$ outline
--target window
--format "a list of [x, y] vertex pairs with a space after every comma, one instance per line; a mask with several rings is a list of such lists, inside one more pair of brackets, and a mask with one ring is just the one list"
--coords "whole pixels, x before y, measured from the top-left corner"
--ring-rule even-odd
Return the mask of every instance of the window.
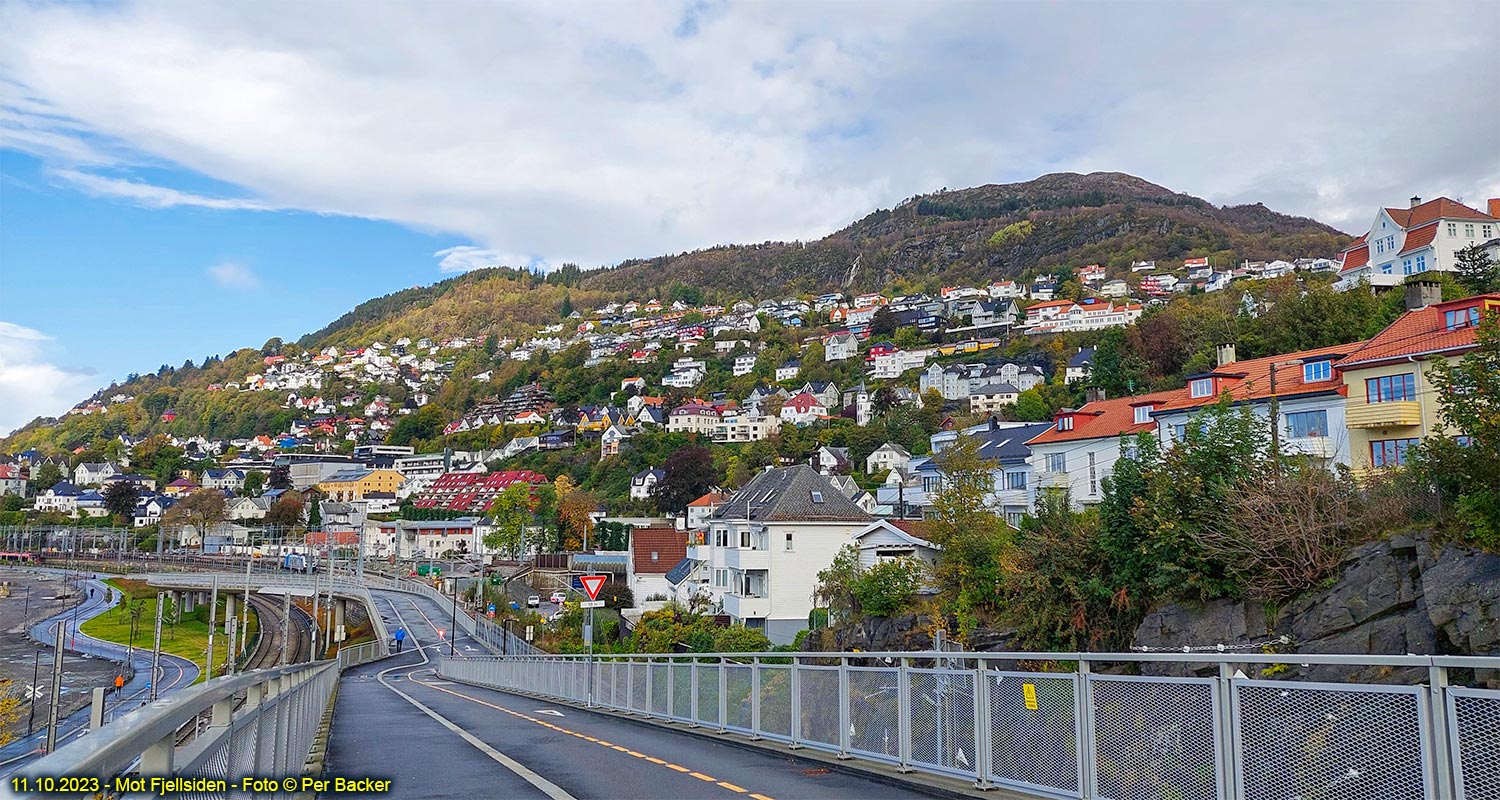
[[1415, 400], [1415, 378], [1413, 373], [1403, 374], [1366, 379], [1367, 403], [1403, 401]]
[[1143, 424], [1151, 421], [1152, 406], [1137, 406], [1134, 410], [1134, 422], [1137, 424]]
[[1381, 273], [1387, 275], [1392, 274], [1392, 266], [1393, 262], [1389, 262], [1381, 265], [1380, 269]]
[[1464, 229], [1464, 236], [1467, 238], [1473, 238], [1475, 235], [1475, 228], [1473, 224], [1465, 224]]
[[1427, 269], [1426, 256], [1423, 254], [1417, 256], [1416, 259], [1415, 271], [1418, 273], [1425, 272]]
[[1421, 440], [1413, 438], [1407, 439], [1378, 440], [1370, 442], [1372, 466], [1377, 468], [1404, 465], [1407, 451], [1410, 447], [1416, 446]]
[[1070, 416], [1059, 417], [1057, 421], [1056, 428], [1059, 431], [1068, 431], [1073, 429], [1073, 418]]
[[1413, 274], [1413, 259], [1408, 258], [1403, 261], [1403, 274], [1408, 275]]
[[1455, 437], [1455, 442], [1462, 447], [1468, 447], [1472, 446], [1473, 440], [1471, 436], [1463, 435]]
[[1213, 378], [1201, 378], [1193, 380], [1190, 384], [1190, 393], [1192, 398], [1202, 398], [1211, 396], [1213, 393]]
[[1026, 487], [1026, 473], [1022, 472], [1010, 472], [1005, 474], [1005, 487], [1009, 490], [1024, 490]]
[[1285, 415], [1287, 429], [1290, 436], [1294, 438], [1316, 437], [1320, 438], [1328, 436], [1327, 413], [1323, 410], [1289, 413]]
[[786, 551], [793, 551], [793, 533], [787, 532], [785, 535], [785, 542], [784, 547]]
[[1020, 511], [1005, 511], [1005, 518], [1006, 522], [1010, 527], [1018, 529], [1024, 519], [1025, 513]]
[[1377, 240], [1376, 245], [1376, 250], [1377, 254], [1384, 254], [1384, 240]]
[[811, 491], [811, 498], [812, 502], [816, 504], [820, 504], [824, 502], [823, 495], [821, 491]]
[[1098, 487], [1096, 471], [1096, 454], [1091, 451], [1088, 455], [1089, 487], [1090, 496], [1098, 494]]
[[1492, 238], [1492, 234], [1493, 228], [1491, 225], [1483, 225], [1482, 228], [1482, 237], [1486, 239]]
[[714, 540], [714, 545], [718, 547], [728, 547], [729, 535], [727, 529], [720, 529], [715, 531]]
[[1186, 424], [1176, 424], [1172, 426], [1172, 438], [1174, 442], [1181, 442], [1185, 441], [1186, 435]]
[[1303, 365], [1303, 382], [1308, 383], [1326, 381], [1331, 378], [1331, 361], [1327, 360], [1308, 362]]
[[1449, 222], [1446, 227], [1448, 236], [1455, 237], [1458, 235], [1458, 228], [1457, 223]]
[[1394, 252], [1396, 249], [1395, 238], [1394, 234], [1386, 238], [1386, 248], [1389, 250]]
[[1478, 306], [1466, 309], [1462, 309], [1445, 312], [1445, 325], [1448, 330], [1454, 330], [1469, 327], [1474, 327], [1478, 325], [1479, 313]]
[[740, 542], [739, 547], [742, 549], [748, 549], [752, 548], [751, 531], [747, 529], [740, 532]]
[[1066, 453], [1051, 453], [1046, 455], [1046, 464], [1048, 472], [1062, 473], [1067, 471], [1066, 464]]

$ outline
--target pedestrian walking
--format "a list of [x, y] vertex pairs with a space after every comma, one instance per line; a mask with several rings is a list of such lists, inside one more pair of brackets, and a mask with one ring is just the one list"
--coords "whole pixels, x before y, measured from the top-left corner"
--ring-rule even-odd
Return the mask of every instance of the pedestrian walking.
[[123, 691], [124, 682], [123, 675], [117, 674], [114, 683], [114, 687], [117, 695]]
[[398, 627], [394, 634], [396, 646], [396, 652], [398, 653], [402, 652], [406, 635], [404, 628]]

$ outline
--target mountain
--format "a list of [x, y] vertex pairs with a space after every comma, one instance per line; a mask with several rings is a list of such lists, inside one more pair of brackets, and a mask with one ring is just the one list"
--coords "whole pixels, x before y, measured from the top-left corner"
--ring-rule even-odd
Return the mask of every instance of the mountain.
[[[1221, 207], [1123, 173], [1060, 174], [1021, 183], [988, 185], [916, 196], [890, 209], [877, 210], [818, 241], [718, 246], [680, 254], [629, 260], [609, 269], [584, 271], [571, 264], [545, 276], [508, 268], [481, 270], [366, 301], [319, 330], [290, 343], [277, 339], [195, 365], [163, 368], [100, 391], [92, 399], [101, 402], [120, 394], [135, 399], [107, 415], [70, 415], [62, 426], [40, 419], [0, 443], [0, 453], [40, 444], [66, 448], [122, 433], [161, 432], [235, 438], [285, 430], [290, 421], [308, 415], [286, 407], [287, 392], [233, 392], [233, 386], [263, 368], [264, 358], [334, 347], [344, 351], [377, 341], [534, 336], [541, 327], [562, 322], [568, 307], [586, 311], [616, 300], [682, 299], [692, 304], [836, 291], [937, 291], [942, 285], [985, 284], [1001, 278], [1027, 278], [1096, 262], [1123, 273], [1133, 260], [1157, 260], [1170, 269], [1187, 257], [1211, 256], [1215, 265], [1278, 257], [1329, 256], [1339, 251], [1350, 237], [1316, 221], [1276, 213], [1260, 205]], [[505, 387], [502, 382], [524, 380], [514, 362], [503, 362], [494, 368], [496, 386], [447, 384], [435, 399], [449, 414]], [[456, 378], [484, 372], [489, 358], [476, 352], [452, 365]], [[323, 391], [374, 396], [381, 388], [351, 380]], [[409, 392], [397, 382], [387, 393], [403, 401]]]
[[1021, 183], [997, 184], [916, 196], [889, 210], [878, 210], [817, 242], [781, 242], [717, 247], [671, 256], [629, 261], [587, 276], [584, 287], [642, 295], [674, 283], [733, 293], [746, 286], [763, 286], [767, 294], [837, 290], [878, 290], [899, 281], [921, 285], [985, 282], [1094, 263], [1121, 270], [1134, 260], [1179, 261], [1186, 257], [1211, 256], [1216, 264], [1277, 257], [1332, 256], [1350, 239], [1347, 235], [1314, 220], [1280, 214], [1259, 205], [1220, 207], [1124, 173], [1057, 173]]

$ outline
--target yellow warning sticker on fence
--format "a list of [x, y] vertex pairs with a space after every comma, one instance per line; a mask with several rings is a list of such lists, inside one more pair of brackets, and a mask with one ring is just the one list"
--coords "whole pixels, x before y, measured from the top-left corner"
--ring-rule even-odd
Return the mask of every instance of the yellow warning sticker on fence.
[[1023, 697], [1026, 709], [1031, 710], [1038, 710], [1038, 705], [1035, 685], [1030, 683], [1025, 683], [1022, 685]]

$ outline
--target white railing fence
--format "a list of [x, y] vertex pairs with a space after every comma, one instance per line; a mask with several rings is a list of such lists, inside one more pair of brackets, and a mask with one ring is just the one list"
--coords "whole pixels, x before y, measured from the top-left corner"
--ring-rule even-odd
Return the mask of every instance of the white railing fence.
[[[441, 658], [438, 673], [448, 679], [678, 723], [707, 732], [730, 733], [971, 781], [980, 788], [998, 786], [1039, 797], [1099, 800], [1312, 800], [1500, 800], [1500, 691], [1448, 686], [1451, 673], [1500, 669], [1500, 658], [1329, 655], [997, 653], [792, 653]], [[1244, 677], [1246, 672], [1282, 673], [1277, 664], [1412, 667], [1427, 671], [1427, 684], [1404, 686]], [[1131, 662], [1218, 664], [1216, 677], [1171, 678], [1099, 673], [1100, 667]], [[1071, 671], [1021, 672], [1019, 663], [1045, 663], [1069, 666]]]

